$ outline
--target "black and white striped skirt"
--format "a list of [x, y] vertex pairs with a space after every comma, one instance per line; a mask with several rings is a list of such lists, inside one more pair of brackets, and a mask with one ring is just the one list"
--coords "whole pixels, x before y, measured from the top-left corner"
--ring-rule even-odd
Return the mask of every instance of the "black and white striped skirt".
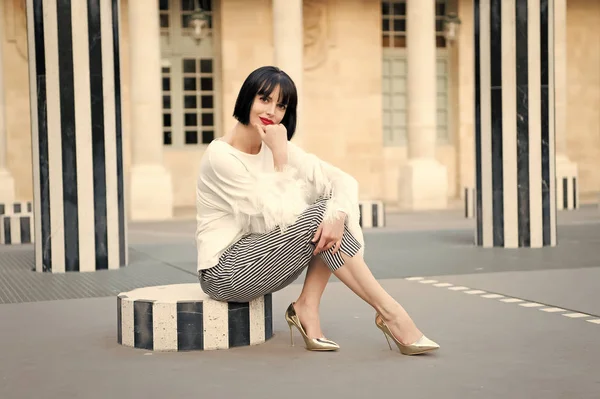
[[[295, 223], [289, 226], [283, 234], [279, 228], [264, 234], [254, 234], [243, 237], [225, 251], [220, 258], [218, 264], [208, 269], [199, 271], [199, 279], [203, 291], [212, 298], [220, 301], [237, 302], [247, 302], [257, 297], [283, 289], [297, 279], [313, 258], [314, 249], [316, 244], [311, 242], [324, 217], [328, 200], [320, 199], [304, 211]], [[353, 258], [362, 246], [345, 225], [345, 229], [339, 252], [332, 254], [333, 248], [319, 254], [332, 272], [343, 266], [344, 262], [341, 252]]]

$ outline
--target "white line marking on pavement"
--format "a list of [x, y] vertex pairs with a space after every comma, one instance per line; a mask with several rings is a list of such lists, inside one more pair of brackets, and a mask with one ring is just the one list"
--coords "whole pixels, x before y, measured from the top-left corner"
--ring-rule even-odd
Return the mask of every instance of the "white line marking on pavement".
[[525, 302], [521, 299], [515, 298], [507, 298], [506, 299], [502, 299], [499, 301], [503, 302], [508, 303], [512, 303]]
[[527, 303], [519, 304], [519, 306], [521, 306], [529, 308], [536, 307], [540, 307], [545, 306], [545, 305], [537, 303], [529, 302], [525, 302]]
[[563, 312], [567, 310], [562, 309], [560, 308], [553, 307], [549, 308], [539, 309], [539, 310], [550, 313]]
[[495, 294], [485, 294], [487, 295], [482, 295], [483, 298], [492, 299], [503, 298], [504, 296], [505, 295]]
[[436, 287], [446, 287], [450, 290], [455, 291], [462, 291], [466, 294], [473, 295], [478, 295], [483, 298], [490, 299], [499, 299], [499, 301], [506, 303], [517, 303], [519, 306], [527, 308], [539, 308], [538, 310], [548, 313], [558, 313], [566, 317], [575, 319], [582, 318], [591, 318], [587, 322], [600, 325], [600, 318], [584, 313], [575, 312], [560, 308], [512, 297], [507, 297], [504, 295], [492, 293], [488, 293], [484, 290], [474, 289], [464, 286], [455, 286], [450, 283], [438, 282], [438, 280], [430, 279], [414, 276], [416, 277], [408, 277], [404, 280], [413, 281], [417, 281], [422, 284], [430, 284]]
[[576, 318], [591, 317], [591, 316], [586, 314], [580, 313], [566, 313], [568, 314], [563, 314], [563, 316], [571, 318]]

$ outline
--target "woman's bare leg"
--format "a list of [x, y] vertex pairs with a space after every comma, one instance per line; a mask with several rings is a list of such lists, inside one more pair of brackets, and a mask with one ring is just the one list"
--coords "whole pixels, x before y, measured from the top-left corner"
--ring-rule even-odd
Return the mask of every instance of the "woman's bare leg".
[[[308, 268], [306, 277], [302, 291], [294, 306], [296, 312], [309, 338], [318, 338], [323, 337], [320, 324], [319, 313], [319, 306], [323, 293], [332, 273], [320, 256], [318, 255], [312, 258]], [[355, 282], [352, 285], [362, 294], [358, 296], [365, 295], [360, 285]], [[352, 281], [353, 276], [349, 275], [347, 280]]]
[[357, 255], [351, 258], [342, 253], [345, 262], [343, 266], [334, 272], [335, 276], [339, 279], [360, 297], [373, 307], [382, 317], [396, 338], [405, 344], [411, 344], [417, 341], [423, 335], [417, 327], [404, 308], [384, 290], [372, 274], [361, 255]]

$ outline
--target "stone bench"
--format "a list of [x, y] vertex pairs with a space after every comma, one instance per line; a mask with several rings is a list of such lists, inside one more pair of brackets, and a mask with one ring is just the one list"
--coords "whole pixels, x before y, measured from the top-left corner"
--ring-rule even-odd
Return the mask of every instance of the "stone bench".
[[32, 202], [30, 201], [20, 201], [22, 202], [0, 203], [0, 216], [3, 215], [17, 214], [26, 213], [33, 213]]
[[464, 208], [465, 212], [464, 214], [465, 218], [470, 219], [475, 218], [476, 214], [476, 206], [477, 208], [476, 199], [476, 189], [472, 187], [464, 187]]
[[271, 293], [247, 303], [221, 302], [209, 298], [202, 290], [199, 283], [145, 287], [119, 294], [117, 298], [117, 327], [118, 343], [125, 346], [156, 351], [182, 351], [226, 349], [236, 347], [261, 344], [273, 336], [272, 300]]
[[385, 227], [385, 211], [383, 202], [379, 200], [360, 200], [359, 205], [360, 214], [359, 225], [363, 228], [372, 228]]
[[22, 214], [14, 214], [0, 215], [0, 244], [6, 245], [17, 244], [25, 244], [34, 243], [34, 231], [33, 214], [29, 213], [24, 213]]
[[574, 210], [579, 208], [579, 194], [576, 174], [557, 176], [556, 183], [556, 192], [557, 190], [556, 200], [557, 210]]

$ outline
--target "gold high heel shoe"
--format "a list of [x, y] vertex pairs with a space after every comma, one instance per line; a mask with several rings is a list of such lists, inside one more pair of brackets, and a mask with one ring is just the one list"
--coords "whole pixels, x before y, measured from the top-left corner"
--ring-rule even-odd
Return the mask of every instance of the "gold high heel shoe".
[[377, 314], [376, 317], [375, 322], [378, 328], [383, 332], [391, 351], [392, 349], [388, 336], [393, 340], [402, 354], [407, 355], [415, 355], [420, 354], [434, 350], [439, 349], [439, 345], [433, 341], [429, 339], [424, 335], [418, 340], [414, 343], [409, 345], [405, 345], [395, 338], [389, 328], [384, 321], [381, 315]]
[[296, 313], [294, 307], [294, 303], [291, 303], [285, 313], [285, 318], [287, 322], [290, 329], [290, 333], [291, 345], [294, 346], [293, 339], [292, 325], [294, 325], [299, 331], [304, 339], [307, 350], [316, 351], [334, 351], [339, 349], [339, 345], [336, 343], [323, 337], [314, 339], [309, 338], [304, 330]]

